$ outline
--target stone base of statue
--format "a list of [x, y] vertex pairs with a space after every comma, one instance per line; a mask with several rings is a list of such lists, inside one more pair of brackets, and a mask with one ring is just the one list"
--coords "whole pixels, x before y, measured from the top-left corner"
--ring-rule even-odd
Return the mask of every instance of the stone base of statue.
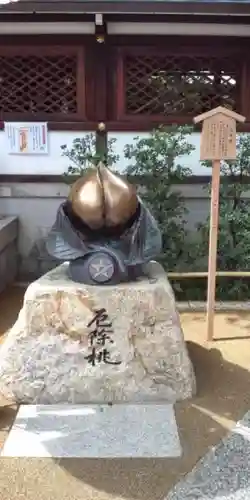
[[45, 275], [30, 285], [26, 292], [23, 307], [17, 321], [0, 349], [0, 392], [17, 402], [38, 404], [108, 402], [172, 402], [191, 397], [195, 392], [195, 379], [192, 365], [189, 359], [171, 287], [161, 266], [157, 262], [152, 262], [145, 267], [147, 276], [136, 281], [115, 286], [89, 286], [75, 283], [68, 276], [68, 263], [63, 264]]

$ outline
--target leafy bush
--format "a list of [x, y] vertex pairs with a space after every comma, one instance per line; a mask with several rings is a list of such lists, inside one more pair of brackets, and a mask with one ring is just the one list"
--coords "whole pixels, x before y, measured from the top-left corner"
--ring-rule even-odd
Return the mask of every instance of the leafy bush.
[[[193, 128], [177, 127], [155, 129], [148, 137], [137, 137], [132, 144], [126, 145], [124, 152], [128, 165], [125, 172], [131, 180], [141, 185], [143, 198], [156, 217], [163, 235], [163, 252], [161, 260], [167, 270], [207, 270], [209, 239], [209, 216], [205, 223], [198, 226], [196, 235], [197, 239], [194, 243], [185, 226], [186, 209], [183, 198], [177, 187], [191, 172], [183, 163], [183, 156], [191, 153], [195, 147], [188, 141]], [[243, 134], [237, 138], [237, 160], [229, 162], [223, 162], [221, 168], [220, 205], [217, 269], [222, 270], [248, 270], [250, 266], [250, 205], [246, 195], [246, 181], [250, 175], [250, 134]], [[105, 161], [112, 169], [119, 158], [115, 151], [115, 138], [107, 142], [107, 154], [96, 153], [96, 134], [87, 134], [83, 139], [75, 138], [70, 149], [65, 145], [61, 147], [64, 156], [68, 158], [70, 164], [64, 178], [67, 182], [76, 177], [80, 176], [100, 161]], [[249, 280], [236, 278], [217, 278], [216, 298], [222, 300], [240, 300], [249, 299]], [[180, 300], [201, 300], [206, 298], [207, 279], [181, 280], [172, 282]], [[207, 167], [212, 165], [208, 162], [203, 162]], [[211, 191], [211, 185], [205, 188]]]
[[195, 149], [193, 145], [189, 143], [188, 138], [192, 132], [192, 128], [175, 126], [170, 128], [160, 128], [151, 132], [150, 136], [143, 138], [135, 137], [134, 144], [125, 146], [125, 158], [131, 162], [125, 170], [130, 179], [136, 178], [143, 189], [143, 198], [153, 213], [160, 226], [163, 238], [163, 252], [161, 260], [167, 270], [179, 269], [191, 262], [191, 256], [187, 246], [187, 232], [185, 226], [185, 215], [187, 211], [181, 193], [177, 189], [173, 189], [173, 185], [182, 182], [185, 177], [191, 173], [189, 169], [180, 163], [182, 156], [188, 155]]
[[67, 157], [70, 163], [68, 168], [64, 175], [65, 182], [71, 182], [72, 177], [76, 178], [82, 176], [86, 171], [90, 170], [101, 161], [112, 167], [119, 159], [119, 156], [114, 153], [114, 145], [117, 139], [110, 139], [107, 143], [107, 153], [99, 153], [96, 149], [96, 137], [94, 133], [90, 133], [81, 138], [74, 139], [71, 148], [68, 148], [67, 145], [62, 145], [61, 148], [63, 156]]
[[[250, 134], [239, 135], [237, 142], [237, 157], [235, 161], [222, 162], [221, 171], [219, 228], [218, 236], [217, 269], [227, 271], [241, 271], [248, 270], [250, 266], [250, 204], [246, 196], [247, 187], [245, 182], [250, 175]], [[221, 299], [236, 300], [249, 299], [249, 280], [243, 278], [239, 279], [219, 278], [217, 288], [217, 297]], [[202, 264], [205, 256], [207, 263], [207, 259], [209, 236], [209, 217], [205, 223], [198, 226], [199, 243], [196, 247], [197, 253], [196, 259]], [[204, 165], [211, 166], [210, 162], [204, 162]], [[211, 185], [207, 188], [211, 191]]]

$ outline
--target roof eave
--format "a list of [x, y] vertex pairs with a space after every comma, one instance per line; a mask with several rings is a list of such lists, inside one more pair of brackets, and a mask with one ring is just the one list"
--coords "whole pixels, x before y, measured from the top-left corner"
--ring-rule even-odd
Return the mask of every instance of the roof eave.
[[237, 2], [226, 1], [220, 2], [174, 1], [142, 0], [138, 1], [124, 0], [93, 0], [89, 1], [81, 0], [17, 0], [0, 6], [1, 13], [81, 13], [92, 13], [133, 14], [182, 14], [225, 15], [250, 15], [250, 2]]

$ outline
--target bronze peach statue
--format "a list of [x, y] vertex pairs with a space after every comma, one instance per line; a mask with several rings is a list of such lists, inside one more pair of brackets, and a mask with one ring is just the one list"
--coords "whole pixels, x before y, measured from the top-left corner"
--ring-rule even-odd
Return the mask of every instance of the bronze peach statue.
[[160, 231], [154, 218], [137, 194], [135, 187], [122, 177], [114, 173], [107, 167], [100, 163], [96, 168], [82, 176], [72, 185], [68, 199], [60, 205], [55, 222], [48, 236], [46, 244], [49, 254], [60, 261], [69, 261], [69, 272], [71, 279], [77, 282], [94, 285], [112, 285], [135, 279], [142, 275], [144, 265], [160, 253], [162, 244]]

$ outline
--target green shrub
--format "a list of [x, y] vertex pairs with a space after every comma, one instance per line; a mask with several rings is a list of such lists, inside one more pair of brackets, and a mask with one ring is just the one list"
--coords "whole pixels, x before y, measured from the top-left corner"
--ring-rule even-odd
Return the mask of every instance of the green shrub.
[[94, 133], [90, 133], [81, 138], [74, 139], [71, 148], [66, 145], [61, 145], [62, 155], [67, 157], [70, 163], [67, 170], [64, 174], [64, 178], [65, 182], [72, 182], [72, 178], [75, 179], [81, 176], [89, 170], [90, 170], [101, 161], [112, 167], [119, 159], [119, 156], [114, 153], [114, 146], [117, 139], [110, 139], [107, 143], [107, 155], [104, 151], [102, 154], [96, 151], [96, 136]]
[[163, 251], [161, 259], [160, 259], [167, 270], [181, 269], [191, 263], [191, 256], [188, 248], [187, 241], [188, 235], [185, 226], [185, 217], [187, 210], [180, 192], [177, 188], [173, 189], [173, 185], [179, 184], [191, 173], [189, 169], [182, 164], [182, 157], [191, 153], [195, 148], [188, 140], [193, 129], [189, 127], [182, 127], [174, 126], [170, 128], [160, 128], [151, 132], [148, 137], [141, 138], [137, 137], [132, 145], [126, 145], [125, 150], [125, 157], [130, 163], [125, 170], [131, 181], [134, 177], [144, 189], [142, 197], [151, 210], [159, 224], [163, 238]]
[[[249, 199], [246, 198], [246, 191], [248, 191], [248, 185], [246, 184], [250, 177], [250, 134], [241, 134], [237, 140], [237, 157], [235, 161], [222, 162], [221, 169], [220, 200], [219, 215], [219, 224], [217, 258], [217, 269], [224, 271], [240, 271], [249, 270], [250, 264], [250, 206]], [[218, 299], [236, 300], [249, 299], [249, 280], [242, 278], [218, 278], [217, 295]], [[198, 226], [199, 243], [196, 247], [197, 253], [197, 259], [202, 264], [205, 256], [207, 262], [209, 235], [209, 216], [206, 223]], [[211, 166], [210, 162], [204, 162], [204, 165]], [[211, 192], [211, 185], [207, 189]]]
[[[196, 236], [197, 240], [194, 242], [187, 231], [185, 218], [187, 211], [183, 198], [178, 187], [191, 172], [183, 163], [183, 157], [191, 154], [195, 147], [188, 141], [193, 128], [175, 126], [167, 128], [162, 127], [151, 132], [148, 137], [137, 137], [132, 144], [125, 145], [124, 153], [128, 164], [125, 171], [131, 181], [141, 185], [143, 198], [158, 221], [163, 237], [163, 252], [160, 260], [167, 271], [184, 270], [207, 270], [209, 233], [209, 216], [205, 224], [198, 224]], [[226, 271], [249, 270], [250, 262], [250, 205], [246, 196], [247, 184], [250, 174], [250, 134], [243, 134], [237, 138], [237, 160], [221, 164], [220, 206], [217, 269]], [[65, 145], [61, 147], [63, 153], [69, 160], [69, 166], [64, 178], [67, 183], [78, 177], [100, 161], [105, 161], [112, 169], [120, 158], [115, 152], [115, 138], [107, 142], [107, 154], [96, 154], [96, 134], [87, 134], [83, 139], [76, 138], [70, 149]], [[249, 280], [236, 278], [218, 278], [216, 296], [217, 300], [249, 300]], [[182, 300], [204, 300], [206, 296], [207, 279], [196, 279], [173, 281], [177, 297]], [[211, 167], [209, 161], [203, 164]], [[206, 189], [211, 190], [210, 184]]]

